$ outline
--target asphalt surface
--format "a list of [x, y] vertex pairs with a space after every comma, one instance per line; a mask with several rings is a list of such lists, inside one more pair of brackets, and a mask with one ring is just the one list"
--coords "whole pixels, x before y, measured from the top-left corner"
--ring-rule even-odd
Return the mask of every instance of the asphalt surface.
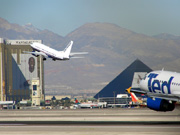
[[60, 125], [0, 125], [0, 134], [3, 135], [33, 135], [43, 135], [47, 134], [54, 135], [80, 135], [95, 135], [99, 134], [108, 135], [117, 135], [121, 134], [132, 135], [144, 135], [148, 134], [155, 135], [179, 135], [180, 133], [180, 125], [110, 125], [104, 126], [94, 125], [88, 126], [90, 125], [75, 125], [67, 126], [69, 125], [64, 126]]
[[113, 122], [117, 123], [120, 122], [125, 123], [129, 122], [133, 123], [140, 122], [148, 123], [149, 122], [153, 122], [155, 123], [160, 122], [179, 123], [180, 121], [180, 112], [179, 108], [171, 112], [159, 112], [151, 110], [147, 108], [141, 109], [129, 109], [127, 108], [123, 109], [119, 108], [117, 109], [87, 109], [67, 110], [1, 110], [0, 113], [0, 123], [6, 122], [7, 123], [19, 124], [24, 121], [24, 122], [26, 122], [21, 124], [26, 124], [35, 122], [39, 124], [48, 122], [52, 124], [54, 123], [57, 124], [65, 123], [65, 121], [68, 125], [70, 122], [83, 122], [85, 123], [90, 122], [94, 123], [107, 122]]
[[62, 135], [96, 135], [99, 133], [105, 135], [116, 135], [121, 134], [132, 135], [130, 134], [137, 135], [135, 134], [142, 135], [146, 134], [157, 135], [166, 135], [164, 134], [173, 135], [180, 135], [180, 109], [178, 108], [171, 112], [157, 112], [152, 110], [146, 109], [124, 109], [118, 108], [120, 109], [88, 109], [66, 110], [0, 110], [0, 134], [3, 135], [12, 135], [10, 134], [17, 135], [32, 135], [30, 134], [37, 135], [42, 135], [46, 134], [57, 135], [61, 134]]

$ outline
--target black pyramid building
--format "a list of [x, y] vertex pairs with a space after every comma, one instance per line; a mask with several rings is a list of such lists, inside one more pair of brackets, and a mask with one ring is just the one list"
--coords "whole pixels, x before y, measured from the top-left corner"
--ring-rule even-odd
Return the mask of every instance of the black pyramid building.
[[99, 92], [93, 97], [95, 98], [110, 97], [114, 97], [114, 93], [116, 97], [117, 94], [126, 94], [126, 91], [125, 90], [131, 86], [134, 74], [134, 72], [150, 72], [153, 70], [151, 69], [146, 65], [138, 59], [136, 60], [129, 66], [123, 71], [113, 80], [107, 85]]

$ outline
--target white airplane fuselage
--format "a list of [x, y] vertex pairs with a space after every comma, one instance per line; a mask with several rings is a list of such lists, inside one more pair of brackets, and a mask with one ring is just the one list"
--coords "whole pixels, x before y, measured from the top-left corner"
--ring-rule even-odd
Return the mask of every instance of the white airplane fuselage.
[[140, 90], [131, 88], [130, 92], [134, 92], [136, 93], [143, 94], [147, 95], [147, 107], [154, 110], [159, 111], [170, 111], [174, 110], [176, 101], [177, 102], [180, 102], [180, 73], [173, 72], [169, 71], [163, 71], [165, 70], [160, 71], [153, 71], [147, 74], [144, 78], [145, 79], [141, 79], [139, 84]]
[[153, 93], [166, 94], [171, 94], [175, 95], [180, 96], [180, 73], [173, 72], [169, 71], [153, 71], [146, 75], [146, 77], [140, 81], [140, 89], [145, 91]]

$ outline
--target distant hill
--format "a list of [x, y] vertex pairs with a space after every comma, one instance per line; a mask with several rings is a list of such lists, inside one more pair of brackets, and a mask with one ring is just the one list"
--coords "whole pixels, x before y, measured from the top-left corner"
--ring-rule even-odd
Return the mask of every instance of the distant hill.
[[[111, 66], [113, 62], [113, 65], [117, 66], [121, 65], [120, 68], [127, 66], [127, 63], [137, 58], [141, 59], [143, 61], [153, 68], [156, 69], [165, 64], [166, 65], [170, 62], [177, 60], [180, 58], [179, 52], [180, 50], [180, 46], [177, 42], [180, 38], [180, 37], [176, 36], [173, 37], [177, 37], [173, 39], [171, 34], [171, 38], [169, 38], [163, 39], [165, 38], [147, 36], [145, 35], [136, 33], [113, 24], [103, 23], [90, 23], [84, 25], [77, 29], [72, 32], [65, 37], [67, 39], [73, 39], [78, 46], [78, 47], [82, 47], [83, 45], [90, 48], [90, 52], [92, 48], [93, 49], [91, 53], [93, 53], [96, 57], [97, 53], [104, 53], [104, 55], [98, 55], [99, 59], [98, 58], [99, 62], [103, 61], [109, 63]], [[180, 71], [179, 69], [170, 64], [166, 67], [165, 65], [165, 69], [170, 70], [176, 70]], [[118, 59], [117, 61], [114, 59]], [[93, 60], [96, 61], [98, 60]], [[114, 60], [116, 61], [111, 61]]]
[[58, 45], [61, 41], [62, 43], [63, 37], [48, 30], [41, 30], [37, 28], [36, 28], [31, 24], [27, 24], [23, 26], [17, 25], [19, 24], [14, 24], [10, 23], [2, 18], [0, 18], [0, 37], [8, 39], [39, 39], [44, 40], [42, 41], [50, 46], [53, 45], [51, 44]]
[[165, 68], [165, 70], [170, 70], [180, 72], [180, 37], [172, 35], [166, 34], [157, 35], [153, 37], [137, 33], [110, 23], [89, 23], [85, 24], [68, 34], [67, 36], [63, 37], [48, 30], [42, 30], [35, 28], [32, 24], [28, 24], [23, 26], [17, 24], [13, 24], [1, 18], [0, 19], [0, 37], [4, 38], [13, 39], [42, 39], [44, 43], [54, 48], [61, 50], [67, 45], [70, 40], [74, 40], [74, 43], [72, 51], [87, 51], [90, 53], [83, 59], [72, 59], [68, 61], [55, 61], [49, 60], [45, 61], [45, 83], [46, 93], [57, 94], [79, 94], [81, 93], [94, 94], [101, 90], [103, 87], [113, 79], [123, 70], [128, 66], [136, 59], [138, 58], [151, 68], [154, 69], [160, 69]]
[[176, 36], [171, 34], [163, 33], [158, 35], [152, 36], [155, 38], [168, 40], [172, 40], [179, 44], [180, 44], [180, 36]]

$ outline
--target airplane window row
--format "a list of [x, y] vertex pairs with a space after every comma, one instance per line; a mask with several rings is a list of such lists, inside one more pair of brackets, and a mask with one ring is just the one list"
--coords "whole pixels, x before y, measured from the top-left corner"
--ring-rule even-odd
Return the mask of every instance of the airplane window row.
[[175, 85], [180, 86], [180, 83], [176, 83], [172, 82], [172, 85]]
[[[178, 83], [172, 82], [171, 84], [173, 85], [180, 86], [180, 83]], [[165, 82], [161, 80], [160, 80], [161, 83]]]

